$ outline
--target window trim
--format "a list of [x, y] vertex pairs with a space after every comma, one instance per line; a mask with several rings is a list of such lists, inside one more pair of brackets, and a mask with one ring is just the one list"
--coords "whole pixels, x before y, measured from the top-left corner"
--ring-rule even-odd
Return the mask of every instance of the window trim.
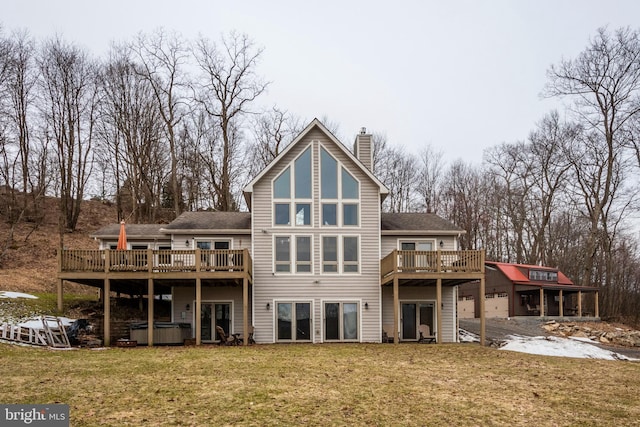
[[[340, 240], [339, 235], [328, 234], [320, 236], [321, 242], [321, 246], [320, 250], [321, 256], [321, 266], [320, 268], [321, 274], [326, 274], [333, 275], [340, 274], [340, 261], [341, 257], [340, 250]], [[325, 250], [324, 252], [325, 245], [325, 238], [334, 238], [336, 242], [336, 258], [335, 262], [331, 261], [325, 262]], [[325, 271], [325, 264], [330, 265], [334, 265], [334, 262], [336, 267], [336, 271]]]
[[[315, 343], [315, 319], [314, 315], [315, 311], [314, 301], [311, 299], [306, 299], [285, 298], [281, 299], [275, 299], [272, 301], [274, 309], [273, 312], [273, 343], [283, 342], [281, 343], [296, 342]], [[278, 303], [288, 303], [294, 305], [300, 303], [308, 303], [310, 306], [310, 340], [297, 340], [292, 334], [292, 339], [288, 340], [283, 339], [283, 340], [278, 339], [278, 329], [277, 325], [278, 317]], [[292, 314], [296, 311], [294, 310], [292, 310]]]
[[[296, 270], [291, 272], [294, 274], [299, 275], [314, 275], [314, 258], [313, 254], [314, 250], [314, 242], [313, 235], [307, 234], [297, 234], [293, 236], [295, 253], [293, 262]], [[310, 259], [307, 263], [305, 260], [303, 265], [310, 265], [310, 271], [306, 272], [298, 272], [298, 267], [299, 263], [298, 258], [298, 237], [309, 237], [309, 255]]]
[[[355, 275], [361, 273], [361, 240], [360, 235], [352, 235], [346, 234], [341, 236], [341, 244], [342, 242], [341, 251], [342, 249], [341, 258], [341, 269], [343, 274]], [[357, 260], [355, 261], [346, 261], [344, 255], [344, 242], [345, 238], [356, 238]], [[345, 268], [346, 265], [354, 265], [357, 267], [356, 271], [346, 271]]]
[[[281, 229], [298, 228], [309, 228], [313, 226], [314, 222], [314, 183], [315, 179], [314, 168], [314, 159], [313, 140], [307, 146], [302, 149], [300, 153], [287, 164], [271, 181], [271, 199], [272, 209], [271, 213], [272, 217], [271, 219], [272, 227]], [[311, 164], [311, 198], [295, 198], [295, 175], [296, 173], [295, 162], [309, 149]], [[289, 170], [289, 198], [275, 198], [275, 181], [287, 170]], [[308, 204], [310, 207], [309, 211], [310, 213], [309, 224], [304, 224], [300, 225], [296, 224], [296, 204]], [[282, 205], [288, 203], [289, 219], [288, 224], [276, 224], [276, 205]]]

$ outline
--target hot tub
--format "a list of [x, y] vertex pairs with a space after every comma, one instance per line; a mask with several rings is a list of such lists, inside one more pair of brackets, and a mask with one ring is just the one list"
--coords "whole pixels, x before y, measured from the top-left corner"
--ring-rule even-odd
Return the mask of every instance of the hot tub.
[[[155, 345], [183, 344], [185, 339], [191, 338], [191, 325], [187, 323], [159, 322], [153, 322], [153, 341]], [[135, 341], [140, 345], [144, 345], [148, 344], [148, 322], [137, 322], [130, 324], [130, 340]]]

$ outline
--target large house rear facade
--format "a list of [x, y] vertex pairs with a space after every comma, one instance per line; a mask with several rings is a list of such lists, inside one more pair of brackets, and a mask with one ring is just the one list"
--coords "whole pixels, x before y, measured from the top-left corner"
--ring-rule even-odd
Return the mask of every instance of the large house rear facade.
[[[113, 224], [93, 233], [101, 246], [95, 251], [64, 250], [60, 252], [59, 305], [66, 280], [100, 288], [105, 298], [105, 342], [109, 343], [109, 294], [115, 292], [152, 297], [160, 294], [171, 295], [171, 322], [190, 324], [191, 334], [197, 344], [217, 341], [216, 327], [220, 327], [228, 334], [240, 334], [246, 343], [250, 334], [259, 343], [310, 342], [381, 342], [384, 328], [395, 342], [417, 340], [424, 326], [438, 343], [458, 341], [456, 311], [459, 284], [474, 282], [480, 289], [484, 287], [484, 251], [462, 251], [458, 246], [459, 237], [464, 231], [434, 214], [420, 213], [383, 213], [380, 207], [389, 190], [376, 178], [373, 169], [371, 136], [363, 130], [356, 138], [352, 152], [335, 138], [320, 121], [314, 120], [257, 176], [243, 189], [249, 212], [186, 212], [167, 225], [132, 224], [126, 225], [127, 245], [125, 251], [116, 249], [120, 225]], [[148, 320], [154, 322], [153, 304], [149, 304]], [[151, 326], [148, 332], [148, 344], [153, 344], [154, 334]]]

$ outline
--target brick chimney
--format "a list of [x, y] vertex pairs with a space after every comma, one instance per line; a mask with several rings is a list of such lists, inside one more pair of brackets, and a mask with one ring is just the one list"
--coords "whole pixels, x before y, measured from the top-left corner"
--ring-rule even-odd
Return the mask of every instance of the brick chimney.
[[366, 128], [362, 127], [359, 134], [356, 137], [353, 150], [354, 154], [363, 164], [366, 167], [373, 173], [373, 154], [372, 139], [372, 135], [367, 133]]

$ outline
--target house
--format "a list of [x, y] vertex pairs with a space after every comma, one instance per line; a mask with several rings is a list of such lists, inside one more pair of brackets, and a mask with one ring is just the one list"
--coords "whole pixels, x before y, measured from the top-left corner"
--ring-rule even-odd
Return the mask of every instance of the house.
[[[486, 318], [524, 316], [556, 316], [560, 317], [571, 316], [590, 316], [599, 317], [598, 296], [598, 288], [575, 285], [567, 276], [557, 269], [543, 266], [485, 261], [485, 268], [486, 275], [485, 314]], [[459, 318], [471, 318], [480, 316], [479, 290], [477, 286], [468, 283], [460, 286], [458, 308]], [[593, 311], [584, 310], [585, 301], [583, 297], [586, 293], [592, 297], [589, 305], [593, 307]]]
[[[101, 246], [95, 251], [64, 249], [59, 254], [58, 303], [61, 307], [64, 282], [71, 281], [100, 288], [105, 298], [105, 343], [109, 343], [109, 294], [115, 292], [152, 297], [159, 294], [171, 294], [172, 322], [190, 323], [196, 344], [217, 341], [216, 326], [222, 327], [227, 334], [239, 334], [247, 342], [250, 332], [258, 343], [304, 342], [313, 343], [344, 342], [381, 342], [384, 328], [395, 341], [418, 341], [420, 329], [426, 328], [438, 343], [458, 341], [456, 310], [459, 285], [469, 282], [484, 286], [484, 251], [459, 250], [458, 239], [464, 231], [434, 214], [420, 213], [383, 213], [380, 207], [389, 190], [376, 178], [373, 169], [371, 136], [363, 129], [356, 138], [353, 151], [349, 150], [316, 118], [263, 170], [243, 190], [250, 212], [185, 212], [168, 225], [127, 225], [127, 250], [116, 250], [119, 225], [107, 226], [93, 234]], [[154, 321], [153, 304], [149, 304], [148, 320]], [[148, 329], [148, 343], [153, 344], [153, 328]]]

